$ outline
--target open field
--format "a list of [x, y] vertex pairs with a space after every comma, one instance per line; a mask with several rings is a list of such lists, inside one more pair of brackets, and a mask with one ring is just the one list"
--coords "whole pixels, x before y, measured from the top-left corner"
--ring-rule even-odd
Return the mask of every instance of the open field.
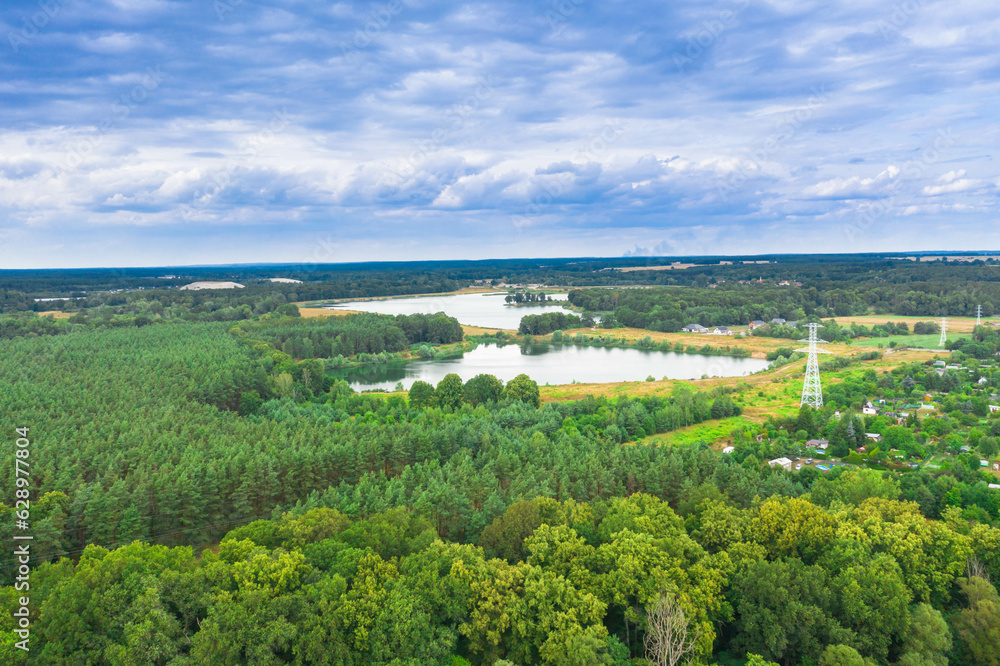
[[503, 331], [509, 335], [516, 336], [518, 335], [518, 331], [513, 329], [508, 329], [492, 328], [469, 325], [461, 324], [463, 331], [466, 335], [472, 335], [476, 336], [485, 335], [493, 335], [499, 331]]
[[68, 312], [70, 313], [59, 311], [47, 311], [43, 312], [38, 312], [36, 316], [43, 317], [50, 316], [56, 319], [67, 319], [73, 316], [76, 313]]
[[300, 315], [307, 318], [331, 316], [340, 316], [356, 314], [360, 314], [360, 311], [355, 311], [339, 309], [313, 308], [300, 307], [299, 308]]
[[[929, 322], [940, 323], [940, 318], [930, 317], [901, 316], [891, 315], [873, 315], [838, 317], [832, 317], [840, 326], [856, 323], [869, 327], [891, 321], [907, 323], [912, 331], [913, 325], [918, 322]], [[975, 325], [976, 317], [948, 317], [947, 322], [948, 331], [971, 333]], [[984, 324], [989, 324], [990, 318], [983, 317]]]

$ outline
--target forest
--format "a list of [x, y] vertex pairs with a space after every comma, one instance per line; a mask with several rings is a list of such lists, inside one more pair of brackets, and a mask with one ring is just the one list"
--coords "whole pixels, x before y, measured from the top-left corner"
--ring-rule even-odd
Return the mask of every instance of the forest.
[[[37, 318], [34, 301], [8, 295], [14, 311], [0, 317], [1, 430], [12, 444], [23, 428], [30, 443], [30, 588], [17, 588], [20, 563], [9, 548], [0, 557], [0, 662], [58, 664], [412, 664], [526, 666], [530, 664], [903, 665], [1000, 663], [1000, 494], [984, 465], [1000, 456], [998, 330], [983, 326], [950, 341], [938, 360], [892, 359], [868, 348], [823, 359], [824, 407], [761, 407], [784, 385], [777, 374], [712, 383], [671, 382], [652, 389], [555, 399], [526, 374], [505, 382], [488, 373], [381, 393], [357, 393], [331, 370], [385, 355], [424, 356], [475, 342], [449, 314], [299, 317], [302, 295], [455, 288], [473, 279], [552, 277], [627, 283], [655, 273], [657, 280], [697, 279], [750, 270], [798, 278], [803, 287], [717, 282], [632, 289], [574, 289], [569, 300], [583, 313], [547, 312], [522, 318], [525, 339], [592, 324], [591, 313], [610, 315], [608, 322], [657, 329], [730, 316], [824, 321], [820, 336], [839, 341], [910, 332], [909, 324], [839, 326], [835, 317], [884, 307], [891, 292], [930, 310], [989, 294], [990, 280], [957, 289], [957, 271], [995, 271], [992, 265], [955, 266], [856, 256], [847, 263], [789, 257], [774, 265], [699, 265], [680, 271], [619, 271], [627, 262], [451, 264], [433, 267], [422, 277], [408, 265], [314, 273], [316, 285], [254, 284], [233, 292], [160, 289], [96, 293], [65, 303], [68, 319]], [[18, 294], [60, 293], [65, 275], [0, 276]], [[15, 611], [30, 593], [31, 655], [18, 650]], [[18, 506], [11, 491], [0, 501], [0, 539], [13, 544]], [[705, 427], [723, 433], [728, 452], [710, 439], [665, 445], [663, 437]], [[798, 344], [772, 341], [768, 358], [788, 364]], [[859, 272], [848, 285], [851, 266], [887, 264], [884, 280]], [[759, 334], [797, 340], [802, 330], [775, 324]], [[779, 458], [823, 460], [825, 469], [770, 464]], [[19, 479], [13, 462], [0, 467], [0, 484], [13, 490]], [[73, 286], [91, 289], [109, 276], [82, 271]], [[192, 276], [234, 279], [235, 269], [191, 269]], [[911, 332], [933, 333], [935, 311]], [[157, 281], [156, 269], [126, 279]]]

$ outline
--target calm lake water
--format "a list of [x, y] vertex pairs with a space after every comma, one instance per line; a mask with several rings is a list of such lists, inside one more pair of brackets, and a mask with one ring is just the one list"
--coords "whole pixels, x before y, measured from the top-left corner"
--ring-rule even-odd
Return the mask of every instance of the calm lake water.
[[739, 358], [617, 348], [608, 348], [567, 345], [549, 345], [526, 348], [515, 344], [500, 346], [483, 344], [459, 358], [444, 360], [424, 360], [375, 365], [336, 371], [335, 376], [346, 380], [358, 390], [381, 388], [392, 390], [399, 381], [409, 390], [414, 381], [421, 380], [436, 385], [447, 373], [456, 373], [465, 381], [481, 373], [491, 374], [506, 382], [523, 372], [540, 384], [567, 384], [573, 381], [595, 383], [645, 380], [650, 374], [656, 378], [687, 379], [699, 378], [704, 374], [711, 376], [741, 376], [766, 368], [770, 363], [761, 359]]
[[560, 302], [555, 304], [514, 307], [506, 305], [505, 300], [506, 293], [464, 294], [440, 296], [426, 296], [350, 302], [329, 306], [328, 309], [343, 309], [394, 315], [419, 313], [430, 314], [441, 312], [456, 318], [463, 324], [491, 328], [517, 329], [523, 316], [530, 314], [537, 314], [561, 309], [562, 304], [568, 300], [566, 294], [550, 294], [549, 297]]

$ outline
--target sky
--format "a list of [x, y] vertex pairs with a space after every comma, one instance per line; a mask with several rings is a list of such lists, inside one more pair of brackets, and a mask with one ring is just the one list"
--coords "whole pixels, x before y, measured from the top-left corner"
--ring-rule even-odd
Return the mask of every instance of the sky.
[[37, 0], [0, 6], [0, 268], [589, 256], [641, 256], [921, 250], [1000, 250], [997, 216], [1000, 178], [993, 155], [1000, 142], [1000, 5], [994, 0], [683, 0], [640, 2], [577, 0], [466, 3], [399, 0], [357, 3], [229, 0]]

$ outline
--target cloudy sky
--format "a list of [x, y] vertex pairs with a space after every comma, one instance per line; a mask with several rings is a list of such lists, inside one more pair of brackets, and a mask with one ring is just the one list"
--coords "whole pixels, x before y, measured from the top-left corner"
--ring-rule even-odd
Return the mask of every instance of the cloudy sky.
[[1000, 177], [994, 158], [1000, 133], [1000, 8], [995, 0], [680, 0], [641, 2], [577, 0], [467, 3], [414, 0], [346, 3], [264, 0], [41, 0], [2, 4], [0, 18], [0, 267], [194, 264], [231, 262], [697, 254], [877, 250], [1000, 249], [997, 215]]

